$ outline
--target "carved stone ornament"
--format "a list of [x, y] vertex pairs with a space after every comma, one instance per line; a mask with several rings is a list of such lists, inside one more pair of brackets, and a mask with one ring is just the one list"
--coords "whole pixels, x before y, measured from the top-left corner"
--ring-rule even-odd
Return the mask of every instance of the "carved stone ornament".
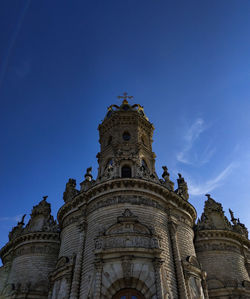
[[23, 216], [21, 221], [15, 226], [9, 234], [9, 241], [16, 239], [18, 237], [31, 232], [39, 232], [37, 231], [46, 232], [58, 232], [59, 228], [57, 222], [56, 222], [51, 214], [51, 209], [50, 204], [46, 201], [47, 197], [48, 196], [44, 196], [43, 199], [38, 205], [34, 206], [30, 215], [31, 217], [27, 225], [24, 228], [24, 219], [26, 215]]
[[24, 227], [24, 219], [26, 215], [27, 214], [23, 215], [22, 219], [19, 223], [18, 221], [17, 227], [16, 225], [9, 234], [9, 241], [10, 241], [19, 236], [22, 234]]
[[65, 203], [66, 203], [72, 200], [79, 192], [76, 188], [76, 180], [70, 178], [66, 184], [65, 191], [63, 195], [63, 199]]
[[198, 219], [197, 226], [197, 230], [214, 230], [218, 229], [227, 230], [232, 230], [232, 226], [225, 215], [221, 204], [217, 202], [213, 199], [211, 198], [210, 194], [206, 194], [207, 198], [208, 198], [206, 202], [205, 203], [204, 211], [202, 214], [200, 219]]
[[248, 231], [245, 225], [240, 222], [239, 217], [237, 220], [234, 216], [234, 214], [232, 210], [230, 208], [229, 210], [231, 217], [231, 221], [233, 225], [233, 229], [234, 231], [239, 233], [247, 238], [248, 238]]
[[177, 180], [178, 186], [178, 190], [177, 188], [176, 193], [182, 197], [183, 199], [188, 200], [189, 197], [187, 184], [184, 179], [180, 173], [178, 173], [179, 178]]
[[125, 283], [126, 287], [127, 286], [131, 285], [131, 279], [133, 271], [133, 266], [134, 266], [132, 262], [132, 257], [130, 256], [123, 256], [122, 259], [122, 263], [123, 275]]
[[204, 296], [203, 289], [201, 284], [201, 280], [199, 278], [192, 276], [188, 279], [189, 290], [190, 292], [190, 298], [193, 299], [202, 299], [206, 298]]
[[162, 166], [163, 171], [162, 178], [165, 180], [160, 180], [162, 184], [166, 186], [169, 190], [173, 191], [174, 189], [174, 183], [170, 180], [170, 176], [168, 170], [168, 169], [166, 166]]
[[138, 221], [138, 217], [134, 215], [129, 209], [126, 209], [122, 215], [122, 216], [117, 217], [117, 223], [102, 232], [102, 234], [95, 239], [95, 248], [96, 252], [97, 252], [119, 248], [141, 248], [153, 250], [160, 250], [161, 246], [160, 242], [160, 238], [152, 233], [149, 228]]

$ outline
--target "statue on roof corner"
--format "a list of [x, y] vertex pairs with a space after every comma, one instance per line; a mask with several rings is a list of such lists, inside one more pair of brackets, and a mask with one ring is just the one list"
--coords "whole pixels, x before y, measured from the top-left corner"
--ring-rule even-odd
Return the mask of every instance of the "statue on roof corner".
[[12, 229], [8, 236], [9, 237], [9, 241], [10, 241], [22, 234], [24, 227], [24, 219], [26, 216], [26, 215], [25, 213], [22, 217], [21, 221], [18, 222], [16, 226]]
[[183, 199], [188, 200], [189, 198], [187, 183], [186, 182], [180, 173], [178, 173], [179, 178], [177, 180], [178, 186], [178, 190], [177, 188], [176, 193], [182, 197]]
[[65, 203], [71, 201], [79, 192], [76, 188], [76, 180], [71, 178], [70, 178], [66, 184], [65, 190], [63, 194], [63, 199]]

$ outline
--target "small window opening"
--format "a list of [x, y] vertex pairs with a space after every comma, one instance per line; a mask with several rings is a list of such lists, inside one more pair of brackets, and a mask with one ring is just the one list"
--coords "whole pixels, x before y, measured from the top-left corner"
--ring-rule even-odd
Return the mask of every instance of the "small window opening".
[[109, 136], [108, 143], [107, 145], [110, 145], [112, 141], [112, 136]]
[[125, 141], [129, 141], [131, 136], [130, 137], [130, 133], [128, 132], [124, 132], [123, 135], [123, 140]]
[[121, 174], [122, 174], [122, 178], [131, 178], [132, 174], [131, 176], [131, 167], [127, 165], [126, 165], [122, 167]]
[[147, 164], [146, 162], [143, 158], [142, 160], [142, 167], [145, 169], [149, 168], [147, 166]]

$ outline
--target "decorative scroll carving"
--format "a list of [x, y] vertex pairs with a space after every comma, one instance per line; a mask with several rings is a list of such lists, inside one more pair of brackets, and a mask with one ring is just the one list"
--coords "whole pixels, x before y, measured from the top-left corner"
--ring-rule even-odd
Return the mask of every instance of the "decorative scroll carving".
[[127, 196], [125, 197], [119, 196], [115, 197], [113, 197], [102, 200], [98, 202], [94, 202], [89, 204], [88, 208], [87, 213], [89, 213], [103, 207], [114, 205], [121, 203], [128, 203], [136, 205], [141, 205], [150, 206], [161, 210], [167, 212], [167, 209], [165, 208], [156, 201], [155, 201], [151, 199], [138, 196], [129, 197]]
[[169, 169], [165, 166], [162, 166], [163, 172], [162, 176], [164, 180], [164, 181], [161, 180], [164, 185], [170, 190], [173, 191], [174, 189], [174, 183], [170, 180], [170, 176], [168, 170]]
[[45, 244], [41, 245], [37, 244], [28, 244], [17, 248], [14, 252], [14, 256], [28, 255], [37, 254], [42, 254], [55, 255], [55, 257], [58, 253], [59, 248], [59, 244], [54, 245], [50, 244]]
[[110, 249], [121, 248], [136, 248], [157, 249], [161, 248], [160, 240], [158, 236], [152, 234], [152, 233], [148, 227], [140, 223], [135, 215], [127, 208], [121, 216], [117, 217], [117, 223], [102, 232], [102, 234], [95, 239], [95, 248], [97, 252], [104, 250]]
[[235, 252], [240, 254], [241, 252], [240, 247], [235, 245], [222, 242], [217, 242], [215, 243], [211, 241], [209, 242], [201, 243], [197, 243], [196, 246], [196, 250], [197, 252], [210, 251], [221, 251], [225, 252], [226, 251]]
[[31, 218], [28, 223], [23, 232], [24, 233], [34, 232], [38, 231], [57, 232], [59, 230], [58, 226], [56, 222], [51, 214], [51, 205], [46, 201], [47, 197], [48, 196], [44, 196], [42, 201], [37, 205], [33, 207], [31, 215], [30, 214]]
[[10, 241], [15, 238], [21, 235], [23, 231], [24, 227], [24, 219], [26, 215], [26, 214], [24, 215], [23, 216], [20, 222], [18, 222], [17, 226], [15, 226], [9, 234], [9, 241]]
[[217, 229], [228, 230], [232, 230], [232, 226], [225, 215], [221, 204], [217, 202], [213, 199], [211, 198], [210, 194], [206, 194], [207, 198], [208, 198], [206, 202], [205, 203], [204, 211], [201, 216], [201, 219], [198, 219], [197, 228], [197, 230], [213, 230]]
[[230, 208], [229, 210], [231, 217], [231, 221], [233, 225], [233, 229], [234, 231], [239, 233], [243, 235], [247, 238], [248, 238], [248, 231], [245, 225], [240, 222], [239, 217], [237, 220], [234, 216], [234, 214], [232, 210]]
[[25, 234], [32, 232], [58, 232], [59, 228], [56, 222], [51, 214], [51, 209], [50, 204], [46, 201], [47, 197], [48, 196], [44, 196], [43, 199], [38, 205], [34, 206], [30, 215], [31, 217], [27, 225], [24, 228], [24, 219], [26, 215], [26, 213], [22, 218], [22, 219], [12, 230], [9, 234], [9, 241], [11, 241]]
[[203, 299], [205, 298], [204, 295], [201, 283], [201, 280], [199, 278], [192, 276], [188, 279], [189, 290], [190, 292], [190, 299]]

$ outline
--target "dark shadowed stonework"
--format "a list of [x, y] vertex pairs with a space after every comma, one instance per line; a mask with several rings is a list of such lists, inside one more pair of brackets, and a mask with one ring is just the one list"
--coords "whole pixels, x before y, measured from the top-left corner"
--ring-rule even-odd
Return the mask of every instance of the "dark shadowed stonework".
[[110, 106], [103, 122], [99, 125], [100, 143], [100, 151], [97, 155], [99, 166], [97, 179], [92, 179], [91, 168], [87, 169], [84, 179], [80, 184], [80, 190], [76, 190], [76, 181], [69, 178], [63, 196], [64, 204], [57, 213], [58, 225], [51, 215], [50, 205], [45, 198], [37, 205], [33, 207], [29, 222], [25, 226], [24, 217], [9, 234], [9, 241], [0, 251], [3, 265], [0, 269], [0, 298], [101, 299], [121, 299], [130, 298], [145, 299], [188, 298], [192, 299], [213, 298], [250, 298], [250, 256], [248, 234], [246, 227], [236, 218], [230, 209], [231, 221], [225, 216], [221, 205], [207, 194], [204, 211], [196, 226], [196, 210], [188, 201], [189, 197], [187, 183], [179, 173], [176, 189], [170, 179], [167, 167], [163, 166], [162, 179], [155, 173], [155, 155], [152, 150], [153, 125], [149, 121], [140, 105], [130, 105], [127, 101], [128, 97], [125, 93], [121, 106], [114, 105]]

